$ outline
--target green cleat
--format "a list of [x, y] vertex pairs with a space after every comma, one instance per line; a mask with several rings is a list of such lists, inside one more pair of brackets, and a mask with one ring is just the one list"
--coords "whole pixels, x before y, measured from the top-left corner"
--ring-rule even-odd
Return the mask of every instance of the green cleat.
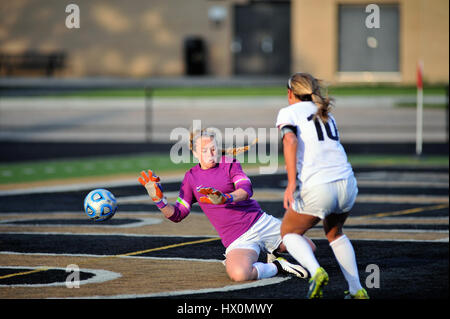
[[361, 288], [361, 289], [357, 291], [355, 295], [350, 294], [350, 292], [349, 291], [345, 291], [346, 296], [345, 297], [344, 299], [370, 299], [367, 292], [364, 288]]
[[307, 298], [310, 299], [318, 298], [322, 298], [323, 294], [322, 287], [328, 284], [329, 277], [325, 270], [321, 267], [319, 267], [314, 275], [309, 281], [309, 289], [307, 294]]

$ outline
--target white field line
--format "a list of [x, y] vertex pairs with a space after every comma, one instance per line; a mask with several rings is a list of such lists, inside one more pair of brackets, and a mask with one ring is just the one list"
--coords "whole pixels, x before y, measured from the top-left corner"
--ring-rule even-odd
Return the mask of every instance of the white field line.
[[139, 298], [162, 297], [176, 296], [185, 295], [200, 294], [205, 293], [226, 292], [244, 289], [254, 288], [259, 287], [276, 284], [289, 280], [292, 277], [273, 277], [270, 278], [258, 280], [248, 283], [239, 284], [226, 286], [217, 288], [207, 288], [195, 290], [190, 290], [172, 291], [156, 293], [144, 294], [127, 294], [104, 296], [95, 296], [76, 298], [77, 299], [120, 299]]
[[[123, 178], [115, 180], [102, 181], [100, 176], [98, 182], [90, 182], [47, 186], [42, 186], [20, 189], [0, 190], [0, 196], [17, 195], [55, 192], [78, 191], [100, 188], [128, 186], [138, 185], [137, 178]], [[362, 177], [363, 178], [358, 178], [358, 186], [384, 186], [388, 185], [390, 187], [424, 187], [422, 188], [439, 187], [448, 188], [448, 183], [441, 181], [432, 182], [424, 181], [390, 181], [368, 180]], [[163, 178], [163, 182], [167, 183], [176, 182], [181, 182], [183, 178], [183, 174], [179, 174], [178, 176], [166, 177]], [[246, 170], [248, 177], [261, 175], [260, 168], [250, 168]], [[279, 168], [274, 174], [281, 174], [286, 173], [284, 169]], [[13, 172], [6, 170], [1, 173], [8, 176]], [[283, 187], [286, 183], [285, 179], [280, 181], [279, 186]], [[257, 185], [253, 185], [255, 189], [262, 190], [262, 188], [257, 188]], [[275, 190], [271, 190], [275, 192], [279, 192], [279, 189]], [[31, 173], [31, 171], [26, 172]]]
[[[215, 238], [218, 236], [206, 235], [155, 235], [137, 234], [115, 233], [81, 233], [59, 232], [16, 232], [1, 232], [4, 234], [43, 235], [91, 236], [111, 236], [134, 237], [164, 237], [171, 238], [175, 237], [188, 238], [196, 238], [200, 237], [211, 238]], [[423, 230], [413, 229], [409, 230], [401, 229], [378, 229], [356, 228], [345, 228], [345, 231], [363, 232], [384, 233], [449, 233], [449, 230]], [[442, 239], [437, 240], [435, 239], [430, 240], [428, 239], [402, 239], [392, 238], [374, 239], [352, 238], [352, 240], [363, 240], [386, 241], [406, 241], [429, 242], [441, 241]], [[41, 253], [23, 253], [4, 251], [0, 251], [0, 254], [12, 254], [10, 253], [20, 254], [53, 255], [54, 254]], [[108, 255], [96, 255], [74, 254], [55, 254], [54, 255], [75, 256], [81, 256], [104, 257]], [[310, 239], [315, 240], [327, 240], [323, 237], [318, 237], [310, 236]], [[143, 256], [130, 256], [135, 257], [148, 258]], [[123, 258], [127, 256], [115, 256]], [[319, 229], [310, 229], [314, 231]]]
[[[139, 221], [128, 224], [120, 225], [102, 225], [98, 223], [94, 223], [83, 225], [83, 227], [92, 227], [113, 228], [130, 228], [141, 227], [150, 225], [154, 225], [162, 223], [162, 218], [139, 218]], [[25, 222], [29, 221], [30, 222], [39, 220], [41, 218], [32, 218], [29, 216], [30, 218], [11, 219], [5, 220], [0, 220], [0, 226], [17, 227], [28, 227], [31, 225], [34, 227], [73, 227], [73, 225], [67, 224], [30, 224], [32, 223], [26, 224], [14, 224], [14, 222]]]
[[[116, 279], [123, 276], [119, 273], [110, 271], [102, 269], [94, 269], [80, 268], [79, 271], [82, 272], [86, 272], [94, 274], [94, 276], [90, 278], [84, 280], [80, 280], [79, 283], [80, 286], [85, 284], [100, 283]], [[19, 287], [46, 287], [65, 286], [67, 282], [55, 282], [57, 283], [39, 284], [22, 284], [0, 285], [0, 287], [6, 287], [10, 288]], [[16, 266], [0, 266], [0, 269], [23, 269], [38, 270], [44, 268], [42, 267]], [[66, 268], [48, 266], [46, 270], [62, 270], [66, 273]]]

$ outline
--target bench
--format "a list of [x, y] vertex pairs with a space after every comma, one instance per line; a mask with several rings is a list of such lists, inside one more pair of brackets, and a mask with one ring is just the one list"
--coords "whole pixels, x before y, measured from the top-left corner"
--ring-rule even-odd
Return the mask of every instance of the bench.
[[54, 75], [56, 71], [65, 68], [66, 56], [65, 52], [58, 52], [44, 53], [36, 51], [27, 51], [21, 54], [0, 53], [0, 75], [12, 76], [13, 75], [30, 75], [36, 73], [42, 73], [49, 77]]

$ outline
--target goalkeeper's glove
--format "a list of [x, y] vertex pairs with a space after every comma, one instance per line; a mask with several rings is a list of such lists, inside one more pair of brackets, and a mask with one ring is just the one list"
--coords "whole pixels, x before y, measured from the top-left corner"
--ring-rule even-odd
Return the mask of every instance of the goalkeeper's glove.
[[158, 208], [162, 209], [168, 204], [167, 200], [163, 193], [162, 187], [160, 183], [160, 179], [158, 176], [154, 175], [152, 171], [148, 169], [148, 172], [142, 171], [141, 173], [141, 177], [138, 178], [138, 180], [146, 189], [149, 195]]
[[227, 193], [223, 193], [218, 190], [215, 189], [210, 187], [200, 187], [196, 189], [198, 190], [197, 191], [205, 196], [199, 197], [199, 201], [203, 203], [216, 204], [214, 205], [227, 204], [233, 202], [233, 197], [231, 194]]

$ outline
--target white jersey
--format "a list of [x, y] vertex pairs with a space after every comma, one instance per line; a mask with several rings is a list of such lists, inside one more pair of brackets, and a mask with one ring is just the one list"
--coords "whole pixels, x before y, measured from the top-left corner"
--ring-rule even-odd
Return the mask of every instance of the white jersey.
[[297, 154], [297, 170], [300, 187], [307, 187], [332, 182], [341, 179], [345, 179], [354, 174], [343, 147], [339, 140], [339, 135], [335, 121], [330, 113], [329, 120], [325, 125], [319, 118], [313, 122], [313, 117], [317, 110], [317, 106], [311, 102], [300, 102], [288, 106], [281, 109], [278, 114], [276, 125], [279, 129], [286, 125], [290, 125], [297, 128], [297, 137], [298, 141]]

